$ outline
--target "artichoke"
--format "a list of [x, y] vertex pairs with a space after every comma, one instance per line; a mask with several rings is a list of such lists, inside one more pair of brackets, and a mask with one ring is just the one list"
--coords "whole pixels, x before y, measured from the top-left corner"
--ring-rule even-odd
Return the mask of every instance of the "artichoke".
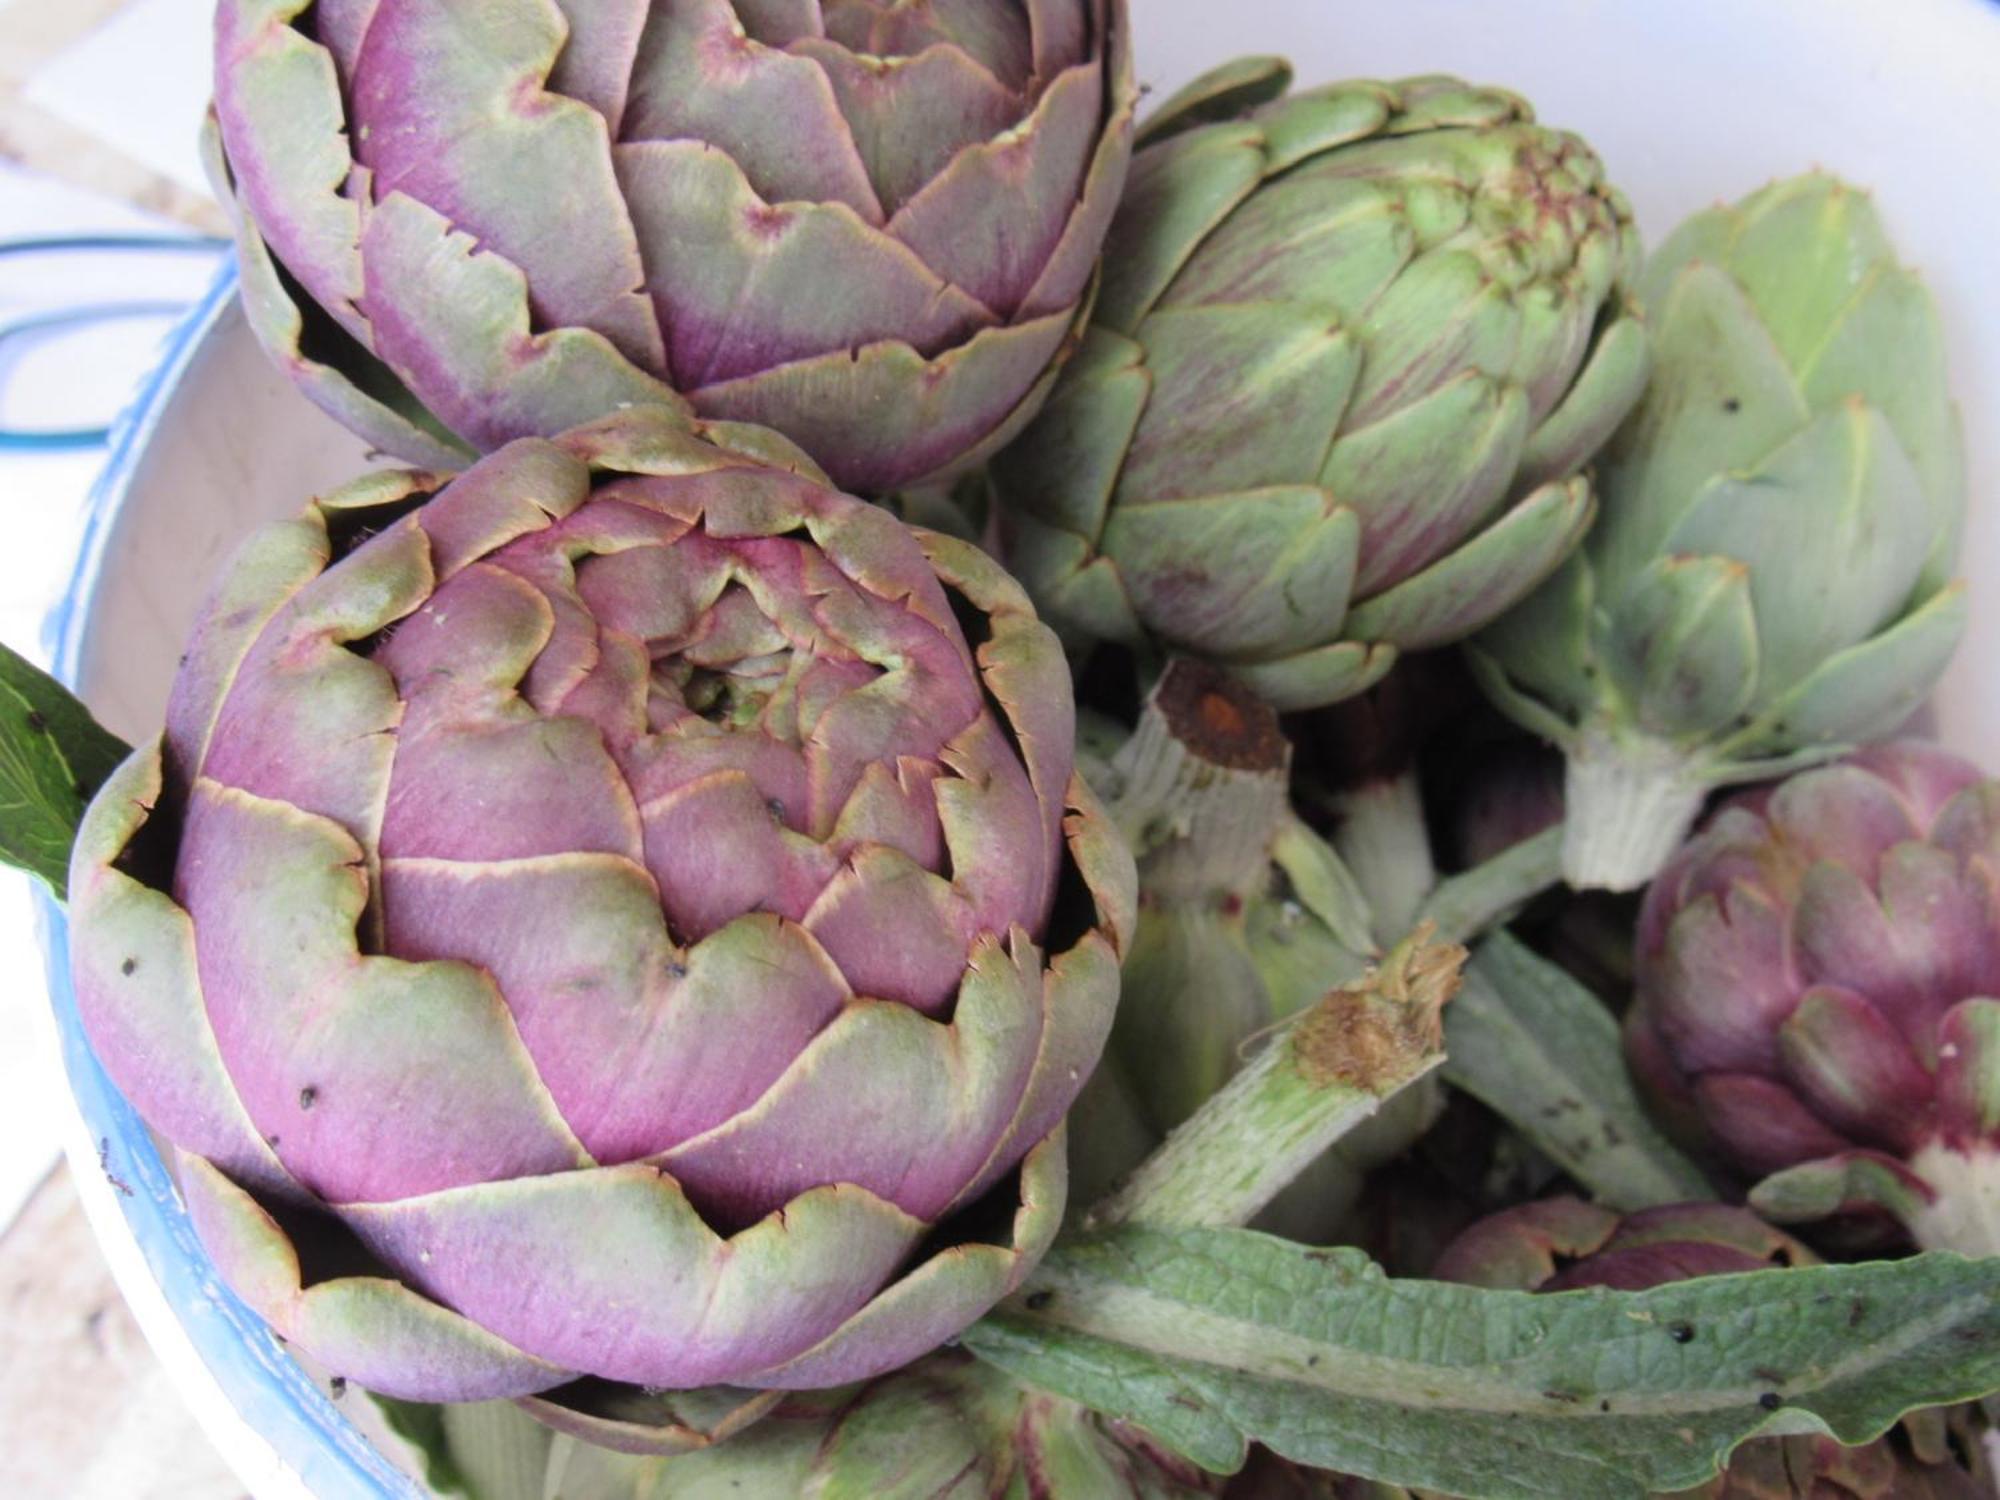
[[1456, 641], [1529, 592], [1572, 550], [1593, 516], [1593, 497], [1577, 470], [1637, 400], [1647, 364], [1644, 328], [1625, 312], [1624, 287], [1639, 265], [1639, 242], [1626, 204], [1583, 141], [1539, 125], [1518, 96], [1442, 78], [1336, 84], [1280, 98], [1290, 73], [1280, 60], [1250, 59], [1198, 81], [1149, 120], [1106, 250], [1104, 285], [1089, 332], [1040, 417], [992, 464], [990, 482], [1008, 560], [1049, 620], [1070, 636], [1153, 646], [1225, 664], [1283, 710], [1336, 702], [1382, 677], [1400, 652]]
[[1072, 768], [1072, 694], [1058, 642], [986, 555], [738, 450], [786, 460], [785, 447], [757, 429], [695, 428], [648, 407], [549, 440], [519, 439], [449, 482], [422, 472], [372, 474], [250, 541], [216, 592], [176, 680], [163, 737], [133, 753], [91, 805], [72, 860], [72, 961], [83, 1022], [114, 1080], [175, 1147], [191, 1214], [224, 1277], [289, 1340], [364, 1387], [417, 1401], [519, 1397], [588, 1375], [655, 1388], [833, 1386], [898, 1366], [954, 1335], [1020, 1280], [1056, 1230], [1064, 1200], [1063, 1116], [1109, 1031], [1134, 894], [1130, 857]]
[[1560, 744], [1568, 758], [1567, 872], [1573, 884], [1635, 890], [1660, 868], [1715, 785], [1756, 778], [1891, 731], [1921, 703], [1951, 656], [1965, 622], [1964, 594], [1950, 582], [1964, 498], [1961, 447], [1936, 311], [1918, 278], [1897, 262], [1869, 198], [1832, 178], [1808, 174], [1692, 218], [1653, 257], [1641, 288], [1655, 340], [1655, 372], [1644, 402], [1598, 463], [1603, 516], [1581, 551], [1540, 593], [1475, 642], [1474, 658], [1496, 702], [1526, 727]]
[[1124, 0], [597, 0], [221, 0], [216, 23], [212, 171], [238, 210], [245, 305], [260, 340], [313, 400], [376, 447], [428, 467], [454, 467], [519, 435], [550, 435], [632, 403], [686, 400], [703, 416], [758, 422], [790, 435], [845, 489], [871, 495], [945, 474], [1004, 442], [1041, 404], [1055, 364], [1075, 342], [1130, 154], [1134, 90]]
[[[1684, 1279], [1817, 1263], [1809, 1249], [1745, 1209], [1711, 1202], [1670, 1205], [1624, 1216], [1574, 1198], [1556, 1197], [1525, 1204], [1476, 1222], [1447, 1247], [1434, 1272], [1437, 1278], [1496, 1288], [1555, 1292], [1593, 1286], [1634, 1291]], [[1995, 1491], [1977, 1411], [1970, 1407], [1916, 1411], [1893, 1433], [1872, 1443], [1847, 1448], [1822, 1435], [1755, 1439], [1738, 1448], [1722, 1473], [1708, 1484], [1660, 1500], [1987, 1500]], [[1354, 1492], [1387, 1500], [1399, 1493], [1379, 1488]]]
[[1786, 1220], [1874, 1206], [1895, 1213], [1923, 1246], [2000, 1254], [2000, 919], [2000, 783], [1934, 746], [1899, 741], [1736, 798], [1670, 861], [1645, 896], [1638, 938], [1638, 994], [1626, 1028], [1633, 1070], [1675, 1118], [1751, 1176], [1778, 1173], [1752, 1200]]

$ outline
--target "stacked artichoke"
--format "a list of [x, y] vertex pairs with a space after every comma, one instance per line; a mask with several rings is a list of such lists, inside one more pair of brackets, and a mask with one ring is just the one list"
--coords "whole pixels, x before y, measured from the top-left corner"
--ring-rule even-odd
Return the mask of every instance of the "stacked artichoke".
[[[1071, 711], [1061, 654], [1012, 581], [969, 544], [913, 533], [881, 511], [727, 447], [650, 408], [504, 448], [448, 482], [414, 472], [371, 475], [248, 543], [220, 584], [177, 680], [164, 735], [111, 777], [79, 834], [71, 881], [78, 1002], [102, 1056], [148, 1118], [178, 1147], [193, 1218], [227, 1277], [290, 1340], [370, 1388], [421, 1401], [530, 1395], [591, 1375], [650, 1387], [827, 1385], [879, 1373], [950, 1337], [1014, 1286], [1053, 1236], [1062, 1211], [1062, 1117], [1109, 1030], [1132, 899], [1129, 857], [1070, 764]], [[934, 1226], [1006, 1179], [1013, 1202], [994, 1235], [920, 1251]], [[318, 1240], [365, 1245], [370, 1275], [314, 1276]], [[1083, 890], [1082, 927], [1044, 950], [1059, 885]]]
[[445, 0], [218, 0], [213, 169], [240, 212], [245, 304], [261, 340], [315, 401], [387, 453], [447, 468], [522, 435], [547, 436], [626, 404], [687, 404], [705, 417], [758, 422], [792, 437], [843, 487], [870, 494], [945, 475], [992, 451], [1034, 414], [1088, 307], [1100, 244], [1126, 174], [1136, 96], [1124, 0], [974, 0], [914, 7], [891, 0], [484, 0], [477, 8]]
[[[1991, 1492], [1973, 1401], [2000, 1388], [2000, 781], [1933, 746], [1878, 741], [1923, 704], [1963, 628], [1953, 561], [1966, 488], [1936, 311], [1864, 193], [1814, 173], [1696, 216], [1646, 262], [1631, 208], [1591, 148], [1506, 90], [1438, 76], [1293, 87], [1279, 59], [1227, 63], [1135, 122], [1134, 35], [1122, 0], [219, 0], [212, 149], [238, 218], [242, 294], [255, 333], [308, 397], [410, 468], [370, 472], [243, 543], [200, 616], [158, 736], [123, 757], [58, 688], [1, 656], [0, 759], [34, 768], [0, 846], [67, 889], [77, 1010], [100, 1061], [167, 1145], [190, 1221], [222, 1279], [318, 1372], [376, 1394], [440, 1492], [481, 1500], [803, 1495], [1120, 1497], [1968, 1495]], [[1713, 788], [1785, 776], [1737, 796], [1687, 838]]]

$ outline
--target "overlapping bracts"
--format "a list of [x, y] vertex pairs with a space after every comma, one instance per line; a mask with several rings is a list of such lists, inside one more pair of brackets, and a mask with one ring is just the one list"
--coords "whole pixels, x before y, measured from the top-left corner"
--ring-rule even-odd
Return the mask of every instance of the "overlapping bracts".
[[1915, 742], [1890, 742], [1727, 804], [1669, 863], [1647, 893], [1638, 938], [1638, 997], [1627, 1023], [1632, 1065], [1658, 1098], [1750, 1177], [1820, 1164], [1794, 1184], [1829, 1183], [1833, 1209], [1871, 1180], [1888, 1188], [1875, 1195], [1926, 1244], [1992, 1253], [1991, 1192], [2000, 1122], [2000, 785], [1948, 751]]
[[[892, 1369], [950, 1337], [1017, 1282], [1054, 1233], [1063, 1205], [1062, 1117], [1108, 1030], [1134, 895], [1130, 859], [1072, 771], [1073, 710], [1062, 654], [1017, 587], [974, 547], [907, 529], [881, 510], [711, 441], [754, 443], [784, 459], [767, 435], [695, 429], [656, 408], [548, 440], [520, 439], [450, 482], [408, 471], [366, 478], [250, 542], [215, 596], [176, 683], [164, 738], [134, 754], [93, 806], [74, 857], [74, 965], [85, 1025], [120, 1087], [177, 1147], [194, 1218], [226, 1277], [289, 1339], [368, 1387], [425, 1401], [530, 1394], [584, 1373], [653, 1387], [830, 1385]], [[937, 1240], [933, 1227], [997, 1189], [997, 1215]]]
[[1547, 576], [1578, 543], [1595, 512], [1589, 484], [1577, 472], [1637, 400], [1648, 368], [1646, 332], [1624, 305], [1641, 253], [1628, 206], [1584, 141], [1540, 125], [1519, 96], [1442, 77], [1338, 83], [1285, 95], [1290, 69], [1276, 59], [1248, 59], [1199, 80], [1149, 120], [1106, 251], [1105, 285], [1088, 337], [1037, 421], [992, 467], [1010, 563], [1052, 623], [1083, 638], [1151, 644], [1225, 665], [1285, 710], [1333, 703], [1382, 678], [1400, 652], [1443, 646], [1488, 623]]
[[1033, 413], [1089, 302], [1097, 254], [1126, 175], [1135, 97], [1123, 0], [550, 0], [222, 0], [216, 23], [216, 173], [239, 206], [246, 306], [262, 341], [317, 402], [382, 450], [440, 468], [523, 435], [549, 435], [632, 402], [686, 400], [704, 416], [759, 422], [787, 433], [845, 489], [871, 494], [947, 473], [999, 445]]

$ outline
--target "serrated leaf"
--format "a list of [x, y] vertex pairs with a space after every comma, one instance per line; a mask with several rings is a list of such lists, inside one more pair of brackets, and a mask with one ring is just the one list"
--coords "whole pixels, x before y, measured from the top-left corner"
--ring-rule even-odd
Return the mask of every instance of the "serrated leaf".
[[1482, 941], [1465, 973], [1460, 993], [1446, 1011], [1446, 1078], [1496, 1111], [1602, 1203], [1622, 1212], [1716, 1196], [1705, 1176], [1652, 1125], [1634, 1089], [1624, 1062], [1617, 1025], [1604, 1005], [1587, 988], [1505, 932]]
[[63, 685], [5, 646], [0, 644], [0, 860], [39, 876], [62, 898], [66, 893], [66, 874], [75, 832], [91, 797], [130, 748], [95, 722], [87, 709]]
[[1127, 1228], [1057, 1247], [1023, 1291], [965, 1334], [965, 1346], [1019, 1378], [1145, 1428], [1163, 1443], [1214, 1472], [1233, 1472], [1256, 1441], [1297, 1462], [1392, 1483], [1500, 1500], [1630, 1500], [1707, 1480], [1741, 1441], [1767, 1431], [1827, 1431], [1845, 1444], [1871, 1440], [1912, 1409], [1976, 1398], [2000, 1387], [2000, 1262], [1936, 1253], [1898, 1262], [1788, 1269], [1692, 1280], [1634, 1293], [1595, 1289], [1546, 1295], [1389, 1279], [1357, 1250], [1309, 1248], [1245, 1230]]

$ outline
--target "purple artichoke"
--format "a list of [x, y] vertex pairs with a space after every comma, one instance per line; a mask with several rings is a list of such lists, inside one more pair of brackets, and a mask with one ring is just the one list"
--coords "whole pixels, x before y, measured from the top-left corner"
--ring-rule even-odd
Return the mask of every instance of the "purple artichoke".
[[1124, 0], [600, 0], [221, 0], [216, 23], [214, 170], [222, 193], [239, 204], [245, 304], [262, 342], [317, 403], [380, 449], [439, 468], [524, 435], [550, 435], [633, 402], [688, 400], [701, 415], [768, 424], [800, 443], [844, 489], [871, 494], [946, 474], [998, 447], [1036, 412], [1088, 309], [1095, 261], [1126, 176], [1135, 101]]
[[410, 471], [371, 475], [249, 542], [211, 602], [174, 687], [164, 737], [129, 758], [91, 807], [72, 862], [73, 964], [83, 1021], [114, 1079], [174, 1146], [194, 1222], [228, 1281], [288, 1339], [366, 1387], [418, 1401], [522, 1396], [589, 1375], [665, 1389], [721, 1383], [804, 1388], [868, 1378], [950, 1338], [1020, 1281], [1057, 1228], [1065, 1181], [1061, 1120], [1108, 1031], [1134, 899], [1131, 859], [1072, 768], [1073, 708], [1062, 653], [1021, 592], [982, 552], [726, 448], [770, 435], [690, 427], [656, 407], [503, 449], [450, 482]]
[[1787, 1218], [1872, 1204], [1897, 1214], [1921, 1244], [1978, 1253], [2000, 1251], [2000, 998], [2000, 784], [1935, 746], [1900, 741], [1733, 799], [1668, 864], [1646, 895], [1638, 937], [1638, 996], [1627, 1026], [1632, 1065], [1672, 1115], [1702, 1133], [1747, 1174], [1785, 1173], [1758, 1190], [1759, 1207]]

